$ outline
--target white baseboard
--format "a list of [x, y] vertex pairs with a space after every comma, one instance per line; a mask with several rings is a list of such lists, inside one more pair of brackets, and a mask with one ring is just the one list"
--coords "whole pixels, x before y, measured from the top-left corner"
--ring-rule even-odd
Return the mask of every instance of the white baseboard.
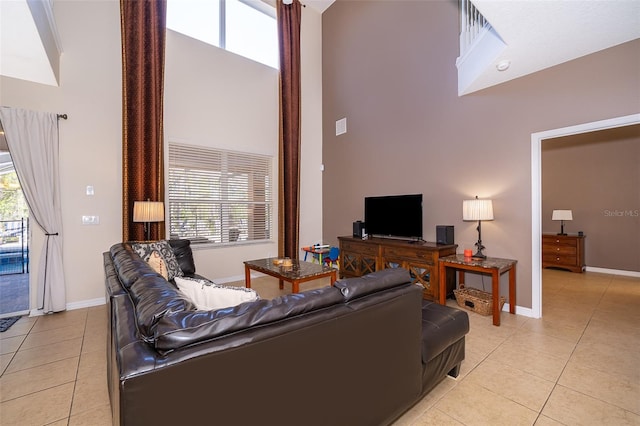
[[[516, 305], [516, 315], [520, 315], [532, 318], [537, 318], [533, 315], [533, 311], [531, 308], [527, 308], [521, 307]], [[502, 311], [505, 312], [509, 312], [510, 308], [510, 307], [509, 303], [504, 303]]]
[[[217, 284], [224, 284], [232, 282], [243, 281], [244, 283], [245, 279], [245, 275], [239, 275], [237, 276], [233, 276], [221, 278], [217, 278], [210, 281], [212, 281]], [[256, 271], [252, 271], [251, 274], [251, 278], [257, 278], [267, 276], [267, 275]]]
[[[103, 297], [100, 298], [92, 299], [75, 302], [67, 303], [66, 310], [73, 310], [85, 308], [102, 305], [106, 303], [106, 299]], [[239, 275], [237, 276], [233, 276], [211, 280], [217, 284], [223, 284], [233, 282], [242, 281], [246, 280], [244, 275]], [[29, 316], [39, 316], [44, 315], [43, 311], [39, 309], [32, 309], [31, 311], [27, 311], [24, 313], [29, 312]], [[252, 271], [251, 277], [256, 278], [262, 276], [266, 275], [258, 272], [254, 273]]]
[[[106, 303], [105, 297], [69, 303], [67, 305], [67, 310], [73, 310], [102, 305]], [[640, 278], [640, 272], [591, 267], [585, 268], [589, 272], [593, 272], [616, 275], [635, 277]], [[224, 284], [232, 282], [243, 281], [245, 279], [244, 275], [240, 275], [236, 276], [233, 276], [215, 279], [214, 282], [218, 284]], [[520, 306], [516, 306], [516, 314], [532, 318], [536, 318], [533, 314], [533, 310], [530, 308], [525, 308]], [[30, 310], [30, 316], [34, 316], [43, 315], [43, 311], [36, 309]], [[251, 272], [251, 278], [257, 278], [265, 275], [258, 272]], [[509, 304], [505, 303], [503, 307], [503, 311], [509, 312]]]
[[[591, 272], [607, 274], [624, 276], [635, 277], [640, 278], [640, 272], [633, 271], [619, 270], [603, 268], [591, 267], [587, 266], [586, 269], [587, 272]], [[516, 305], [516, 314], [526, 316], [526, 317], [537, 318], [533, 313], [533, 310], [530, 308], [524, 308]], [[503, 307], [503, 311], [509, 312], [509, 304], [505, 303]]]
[[29, 314], [30, 310], [26, 310], [24, 311], [13, 312], [9, 313], [3, 314], [0, 315], [0, 319], [7, 318], [15, 316], [23, 316]]
[[[98, 298], [68, 303], [66, 305], [66, 310], [73, 310], [85, 308], [102, 305], [106, 303], [105, 297], [100, 297], [102, 298]], [[32, 309], [29, 314], [29, 316], [38, 316], [45, 315], [43, 311], [39, 309]]]
[[91, 307], [106, 304], [106, 299], [107, 298], [103, 297], [87, 300], [77, 302], [67, 303], [67, 310], [71, 310]]
[[640, 278], [640, 272], [636, 271], [617, 270], [613, 269], [602, 268], [586, 266], [586, 272], [593, 272], [607, 274], [624, 276], [635, 277]]

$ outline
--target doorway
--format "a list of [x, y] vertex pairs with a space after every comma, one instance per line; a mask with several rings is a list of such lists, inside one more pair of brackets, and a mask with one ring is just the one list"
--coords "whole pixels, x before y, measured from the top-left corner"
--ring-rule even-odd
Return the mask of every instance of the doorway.
[[542, 208], [541, 179], [541, 150], [543, 141], [548, 139], [626, 126], [640, 124], [640, 113], [626, 116], [593, 122], [535, 133], [531, 134], [531, 147], [532, 167], [531, 174], [532, 189], [531, 193], [532, 199], [532, 281], [532, 316], [539, 319], [542, 314], [542, 279], [541, 246], [542, 224], [541, 212]]
[[17, 220], [0, 220], [0, 318], [15, 316], [29, 313], [29, 217], [23, 217]]
[[20, 185], [4, 136], [3, 130], [0, 123], [0, 318], [29, 314], [30, 302], [29, 267], [29, 210]]

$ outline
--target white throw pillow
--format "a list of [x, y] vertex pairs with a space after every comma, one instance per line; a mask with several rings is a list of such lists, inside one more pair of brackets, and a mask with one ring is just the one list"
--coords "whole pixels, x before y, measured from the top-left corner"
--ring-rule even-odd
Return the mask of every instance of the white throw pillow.
[[181, 292], [191, 299], [199, 310], [212, 310], [230, 307], [238, 305], [242, 303], [258, 300], [259, 297], [255, 290], [242, 287], [228, 286], [217, 285], [209, 281], [180, 277], [175, 277], [176, 284]]

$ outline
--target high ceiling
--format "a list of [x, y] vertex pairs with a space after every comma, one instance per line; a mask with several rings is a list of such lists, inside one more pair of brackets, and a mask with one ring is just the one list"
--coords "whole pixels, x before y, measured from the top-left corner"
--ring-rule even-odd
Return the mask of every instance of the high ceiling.
[[58, 85], [58, 68], [61, 49], [55, 25], [51, 0], [44, 0], [36, 2], [24, 0], [0, 0], [0, 75], [26, 80], [49, 85]]
[[[504, 44], [500, 52], [493, 58], [489, 58], [488, 66], [484, 67], [466, 91], [468, 93], [504, 82], [636, 39], [640, 38], [640, 0], [531, 0], [517, 1], [495, 0], [472, 0], [475, 6], [493, 27]], [[509, 61], [510, 65], [506, 71], [500, 72], [495, 68], [500, 61]]]
[[[503, 44], [498, 50], [494, 49], [481, 65], [475, 67], [473, 73], [460, 92], [469, 93], [516, 78], [595, 52], [632, 40], [640, 38], [640, 0], [473, 0], [474, 4], [492, 25]], [[0, 74], [45, 84], [58, 85], [57, 63], [61, 49], [58, 43], [55, 23], [51, 34], [44, 38], [40, 37], [44, 12], [38, 13], [39, 19], [34, 20], [26, 0], [0, 0]], [[334, 0], [302, 0], [305, 4], [321, 13], [331, 6]], [[502, 60], [508, 60], [511, 66], [504, 72], [498, 72], [495, 65]], [[49, 21], [54, 22], [49, 0], [43, 0], [44, 10], [50, 14]]]

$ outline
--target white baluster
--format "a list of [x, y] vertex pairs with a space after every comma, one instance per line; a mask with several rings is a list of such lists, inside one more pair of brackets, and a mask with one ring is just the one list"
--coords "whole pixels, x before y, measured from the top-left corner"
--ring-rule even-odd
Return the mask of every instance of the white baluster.
[[463, 56], [480, 33], [485, 27], [490, 25], [479, 11], [470, 0], [460, 0], [460, 56]]

